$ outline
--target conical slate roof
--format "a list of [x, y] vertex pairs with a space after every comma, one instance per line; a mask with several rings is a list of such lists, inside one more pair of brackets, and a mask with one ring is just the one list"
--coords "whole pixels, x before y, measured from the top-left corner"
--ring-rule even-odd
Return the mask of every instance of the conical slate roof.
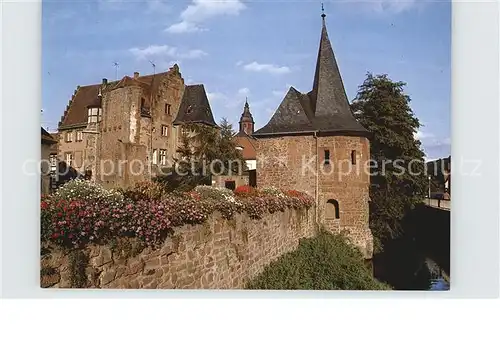
[[369, 133], [353, 116], [335, 57], [328, 35], [323, 14], [323, 19], [321, 36], [312, 91], [307, 94], [302, 94], [292, 86], [267, 125], [254, 133], [255, 137], [274, 135], [309, 133], [313, 132], [349, 135], [369, 135]]

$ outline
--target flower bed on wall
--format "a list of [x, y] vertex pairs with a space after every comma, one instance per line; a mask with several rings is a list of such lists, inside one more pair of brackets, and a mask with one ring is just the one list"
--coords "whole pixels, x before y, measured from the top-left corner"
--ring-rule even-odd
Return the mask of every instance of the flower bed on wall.
[[103, 244], [118, 237], [136, 237], [148, 245], [159, 245], [171, 233], [173, 228], [187, 224], [197, 224], [205, 222], [213, 212], [217, 211], [229, 220], [235, 213], [247, 213], [251, 218], [259, 219], [266, 213], [272, 213], [290, 208], [299, 209], [309, 209], [314, 203], [313, 198], [307, 194], [295, 191], [283, 191], [275, 188], [259, 189], [240, 187], [233, 191], [205, 186], [200, 186], [188, 193], [167, 193], [155, 183], [141, 183], [131, 189], [123, 190], [107, 190], [96, 184], [79, 180], [74, 180], [67, 183], [52, 196], [41, 198], [41, 233], [43, 241], [66, 247], [80, 247], [90, 243]]

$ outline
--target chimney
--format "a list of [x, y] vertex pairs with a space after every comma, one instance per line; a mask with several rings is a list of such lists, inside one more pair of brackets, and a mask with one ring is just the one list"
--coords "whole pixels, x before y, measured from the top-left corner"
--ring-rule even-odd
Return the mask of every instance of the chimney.
[[102, 84], [105, 85], [108, 83], [108, 82], [107, 78], [103, 78], [102, 80]]
[[134, 79], [137, 79], [139, 76], [139, 72], [134, 72]]

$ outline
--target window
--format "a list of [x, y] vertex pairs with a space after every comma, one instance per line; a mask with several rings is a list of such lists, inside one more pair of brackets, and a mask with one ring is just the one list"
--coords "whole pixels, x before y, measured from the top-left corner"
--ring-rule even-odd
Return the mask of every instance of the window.
[[66, 135], [66, 142], [72, 142], [73, 140], [73, 132], [71, 131], [72, 132], [67, 132]]
[[225, 188], [229, 189], [234, 191], [236, 187], [235, 185], [235, 181], [225, 181]]
[[162, 136], [168, 136], [168, 126], [164, 125], [162, 127]]
[[102, 113], [102, 109], [98, 107], [89, 107], [88, 110], [88, 123], [95, 123], [101, 120]]
[[339, 213], [339, 204], [337, 200], [331, 199], [327, 201], [325, 209], [325, 218], [328, 219], [338, 219], [340, 218]]
[[357, 154], [356, 156], [356, 150], [352, 150], [351, 153], [351, 162], [354, 166], [356, 163]]
[[160, 150], [159, 153], [160, 160], [158, 161], [160, 161], [160, 165], [166, 165], [166, 150]]
[[152, 164], [156, 165], [157, 163], [157, 149], [155, 149], [153, 150], [152, 159]]
[[143, 109], [145, 104], [145, 99], [143, 98], [141, 98], [141, 109]]
[[55, 172], [57, 168], [57, 154], [50, 154], [49, 159], [50, 162], [50, 166], [51, 172]]
[[169, 104], [165, 104], [165, 112], [168, 116], [169, 115], [171, 114], [171, 105]]
[[82, 141], [83, 139], [83, 132], [81, 131], [77, 131], [76, 136], [76, 141]]
[[67, 166], [72, 166], [73, 158], [73, 154], [71, 153], [66, 153], [66, 157], [65, 158]]
[[324, 165], [329, 165], [330, 163], [330, 151], [328, 150], [324, 150]]

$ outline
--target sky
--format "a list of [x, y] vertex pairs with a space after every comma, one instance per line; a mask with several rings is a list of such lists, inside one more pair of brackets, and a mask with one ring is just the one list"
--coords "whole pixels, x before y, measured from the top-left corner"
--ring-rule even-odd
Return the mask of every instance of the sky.
[[[100, 0], [88, 1], [42, 0], [42, 126], [54, 131], [77, 85], [98, 84], [104, 78], [111, 80], [138, 72], [142, 75], [153, 74], [152, 61], [157, 72], [166, 70], [177, 62], [186, 84], [204, 84], [216, 122], [226, 117], [236, 129], [247, 97], [256, 125], [256, 130], [266, 124], [291, 86], [305, 93], [311, 91], [321, 30], [321, 1], [249, 0]], [[411, 97], [411, 107], [422, 125], [416, 136], [422, 143], [428, 160], [450, 155], [451, 24], [451, 3], [447, 0], [338, 0], [324, 2], [327, 28], [349, 99], [353, 100], [367, 73], [387, 74], [391, 80], [406, 82], [405, 92]]]

